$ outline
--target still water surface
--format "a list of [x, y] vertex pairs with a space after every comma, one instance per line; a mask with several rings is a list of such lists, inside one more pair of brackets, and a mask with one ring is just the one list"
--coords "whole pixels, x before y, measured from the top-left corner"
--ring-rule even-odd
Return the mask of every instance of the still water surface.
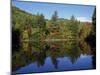
[[18, 51], [14, 53], [12, 59], [13, 59], [12, 61], [12, 65], [13, 63], [12, 68], [14, 73], [29, 73], [44, 72], [61, 71], [65, 71], [78, 70], [93, 69], [94, 67], [94, 58], [93, 60], [94, 55], [92, 53], [92, 49], [90, 45], [88, 43], [84, 42], [80, 42], [72, 41], [68, 42], [64, 41], [53, 41], [55, 42], [51, 41], [53, 42], [25, 42], [21, 43], [21, 45], [18, 49]]

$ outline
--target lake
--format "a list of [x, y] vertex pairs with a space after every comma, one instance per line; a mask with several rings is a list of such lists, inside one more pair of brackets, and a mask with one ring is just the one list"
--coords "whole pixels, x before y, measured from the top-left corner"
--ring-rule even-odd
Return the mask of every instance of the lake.
[[87, 43], [85, 41], [77, 42], [77, 40], [71, 40], [67, 41], [46, 41], [42, 42], [44, 41], [39, 42], [41, 41], [34, 42], [30, 41], [32, 42], [26, 41], [25, 43], [25, 41], [20, 44], [20, 45], [13, 54], [12, 57], [12, 69], [13, 73], [21, 74], [26, 73], [35, 73], [48, 72], [67, 71], [82, 70], [95, 69], [95, 55], [93, 53], [93, 48]]

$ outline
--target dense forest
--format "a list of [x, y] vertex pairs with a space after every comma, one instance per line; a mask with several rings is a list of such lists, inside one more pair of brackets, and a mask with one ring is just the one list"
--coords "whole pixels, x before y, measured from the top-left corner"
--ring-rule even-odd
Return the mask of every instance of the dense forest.
[[93, 28], [92, 23], [87, 22], [83, 22], [77, 21], [77, 18], [76, 20], [73, 14], [70, 19], [70, 20], [62, 18], [59, 18], [57, 11], [56, 10], [49, 21], [49, 19], [45, 19], [45, 16], [43, 14], [37, 13], [37, 15], [34, 15], [21, 10], [19, 8], [13, 7], [12, 8], [12, 29], [13, 33], [16, 33], [16, 36], [19, 35], [20, 41], [24, 41], [22, 40], [27, 41], [29, 40], [34, 41], [44, 41], [52, 39], [66, 39], [67, 42], [69, 38], [70, 39], [77, 39], [84, 40], [91, 32], [92, 30], [93, 32], [92, 26]]
[[[74, 40], [82, 42], [83, 41], [87, 40], [89, 41], [94, 40], [94, 42], [96, 41], [95, 38], [95, 33], [96, 35], [95, 30], [96, 26], [95, 21], [96, 21], [95, 12], [97, 10], [94, 10], [94, 13], [92, 18], [93, 22], [92, 23], [90, 22], [81, 22], [77, 20], [74, 16], [73, 14], [70, 18], [70, 19], [59, 18], [58, 13], [56, 10], [53, 15], [52, 14], [51, 19], [45, 19], [45, 16], [43, 14], [37, 13], [37, 15], [32, 14], [28, 13], [25, 11], [19, 9], [19, 8], [12, 6], [12, 33], [13, 45], [14, 49], [16, 47], [17, 49], [18, 44], [22, 42], [23, 41], [35, 41], [33, 42], [39, 41], [37, 42], [42, 41], [67, 41]], [[91, 40], [88, 40], [89, 39]]]

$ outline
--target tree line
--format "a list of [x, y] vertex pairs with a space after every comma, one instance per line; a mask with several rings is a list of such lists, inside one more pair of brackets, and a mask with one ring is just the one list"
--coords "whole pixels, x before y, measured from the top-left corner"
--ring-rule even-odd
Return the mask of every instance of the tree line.
[[46, 39], [67, 39], [67, 41], [71, 39], [72, 40], [78, 40], [76, 39], [82, 40], [86, 39], [91, 33], [91, 35], [95, 35], [96, 34], [95, 31], [95, 26], [96, 28], [95, 21], [96, 21], [95, 16], [95, 9], [94, 12], [92, 19], [94, 21], [91, 23], [85, 22], [81, 22], [77, 20], [74, 16], [73, 14], [70, 18], [70, 19], [59, 18], [58, 13], [56, 10], [53, 15], [52, 14], [51, 19], [46, 19], [44, 15], [39, 13], [36, 14], [38, 15], [31, 14], [20, 9], [16, 7], [12, 6], [12, 29], [13, 35], [14, 33], [13, 39], [18, 39], [19, 37], [20, 41], [30, 41], [28, 40], [38, 41], [42, 40], [42, 41]]

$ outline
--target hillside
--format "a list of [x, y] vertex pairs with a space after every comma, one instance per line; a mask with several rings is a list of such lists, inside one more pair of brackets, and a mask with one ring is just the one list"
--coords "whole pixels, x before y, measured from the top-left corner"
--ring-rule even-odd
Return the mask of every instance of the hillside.
[[16, 33], [16, 30], [20, 33], [19, 38], [22, 38], [19, 40], [34, 40], [32, 41], [36, 40], [34, 41], [39, 40], [37, 41], [42, 40], [42, 41], [48, 39], [48, 40], [52, 39], [56, 40], [54, 39], [67, 39], [67, 41], [71, 39], [73, 40], [74, 38], [74, 40], [78, 38], [83, 39], [87, 37], [90, 33], [91, 32], [91, 28], [92, 24], [88, 22], [85, 23], [77, 21], [73, 15], [70, 19], [70, 20], [62, 18], [59, 18], [59, 17], [56, 11], [55, 11], [50, 20], [46, 19], [45, 18], [43, 14], [36, 13], [38, 14], [36, 15], [34, 15], [24, 11], [16, 7], [12, 6], [12, 27], [14, 32]]

